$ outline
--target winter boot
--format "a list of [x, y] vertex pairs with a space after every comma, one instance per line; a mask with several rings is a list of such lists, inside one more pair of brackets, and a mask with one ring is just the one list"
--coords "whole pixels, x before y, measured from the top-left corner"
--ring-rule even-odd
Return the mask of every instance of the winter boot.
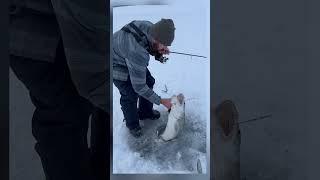
[[137, 127], [130, 130], [130, 133], [133, 137], [138, 138], [142, 136], [142, 131], [140, 126]]

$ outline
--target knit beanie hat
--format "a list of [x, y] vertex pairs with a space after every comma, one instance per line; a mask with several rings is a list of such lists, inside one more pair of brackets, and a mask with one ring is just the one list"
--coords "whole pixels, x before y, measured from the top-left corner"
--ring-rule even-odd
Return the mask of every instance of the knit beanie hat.
[[172, 19], [161, 19], [161, 20], [151, 26], [151, 30], [150, 31], [151, 35], [153, 38], [161, 43], [166, 46], [170, 46], [174, 39], [174, 33], [175, 29], [174, 24]]

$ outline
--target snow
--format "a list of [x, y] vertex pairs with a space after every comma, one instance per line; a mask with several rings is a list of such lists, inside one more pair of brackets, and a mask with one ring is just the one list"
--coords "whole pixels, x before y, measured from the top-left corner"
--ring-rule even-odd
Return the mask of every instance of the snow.
[[[195, 2], [189, 1], [176, 0], [170, 5], [153, 6], [145, 5], [113, 8], [113, 32], [117, 31], [124, 25], [133, 20], [147, 20], [155, 23], [162, 18], [170, 18], [174, 21], [176, 28], [175, 40], [169, 48], [172, 51], [176, 51], [201, 55], [208, 57], [207, 59], [201, 58], [170, 54], [167, 63], [163, 64], [151, 58], [148, 67], [152, 75], [157, 80], [153, 90], [163, 98], [170, 97], [175, 94], [183, 93], [186, 98], [186, 124], [176, 140], [168, 142], [163, 142], [158, 139], [156, 133], [156, 129], [161, 125], [166, 124], [168, 113], [166, 109], [162, 106], [154, 105], [154, 108], [161, 112], [161, 119], [154, 121], [140, 121], [144, 135], [138, 139], [133, 138], [129, 133], [123, 121], [123, 116], [119, 102], [120, 96], [118, 89], [113, 85], [113, 174], [146, 174], [150, 173], [155, 174], [184, 174], [197, 173], [196, 167], [198, 159], [200, 160], [203, 172], [206, 173], [208, 161], [207, 146], [209, 132], [209, 128], [210, 78], [210, 58], [209, 43], [210, 39], [209, 32], [209, 0], [204, 0]], [[183, 2], [183, 8], [180, 7]]]

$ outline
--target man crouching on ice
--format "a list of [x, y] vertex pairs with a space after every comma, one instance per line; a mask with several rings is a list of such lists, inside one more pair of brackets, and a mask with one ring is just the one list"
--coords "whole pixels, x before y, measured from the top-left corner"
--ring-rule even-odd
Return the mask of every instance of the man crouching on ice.
[[[170, 19], [161, 19], [160, 21], [154, 24], [148, 21], [134, 21], [126, 25], [120, 30], [113, 34], [113, 83], [118, 89], [121, 95], [120, 102], [126, 123], [126, 125], [130, 132], [134, 137], [140, 137], [142, 134], [141, 128], [139, 124], [139, 120], [151, 119], [154, 120], [160, 118], [160, 113], [153, 109], [153, 104], [162, 105], [169, 109], [171, 108], [170, 98], [162, 98], [153, 91], [153, 87], [155, 80], [151, 75], [147, 67], [149, 63], [149, 55], [153, 55], [157, 60], [162, 61], [163, 55], [169, 53], [168, 45], [169, 47], [174, 39], [174, 33], [175, 29], [173, 21]], [[137, 109], [137, 102], [139, 98], [139, 106]]]

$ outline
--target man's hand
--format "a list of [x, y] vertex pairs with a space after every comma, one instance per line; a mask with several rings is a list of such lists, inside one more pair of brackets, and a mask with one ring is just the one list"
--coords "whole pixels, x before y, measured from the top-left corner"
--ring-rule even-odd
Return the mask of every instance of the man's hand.
[[165, 54], [169, 54], [170, 51], [169, 51], [168, 47], [164, 46], [162, 46], [161, 48], [160, 46], [159, 53], [163, 55]]
[[172, 104], [171, 103], [171, 99], [169, 98], [165, 98], [167, 99], [162, 99], [161, 98], [160, 103], [166, 107], [167, 109], [171, 109]]

